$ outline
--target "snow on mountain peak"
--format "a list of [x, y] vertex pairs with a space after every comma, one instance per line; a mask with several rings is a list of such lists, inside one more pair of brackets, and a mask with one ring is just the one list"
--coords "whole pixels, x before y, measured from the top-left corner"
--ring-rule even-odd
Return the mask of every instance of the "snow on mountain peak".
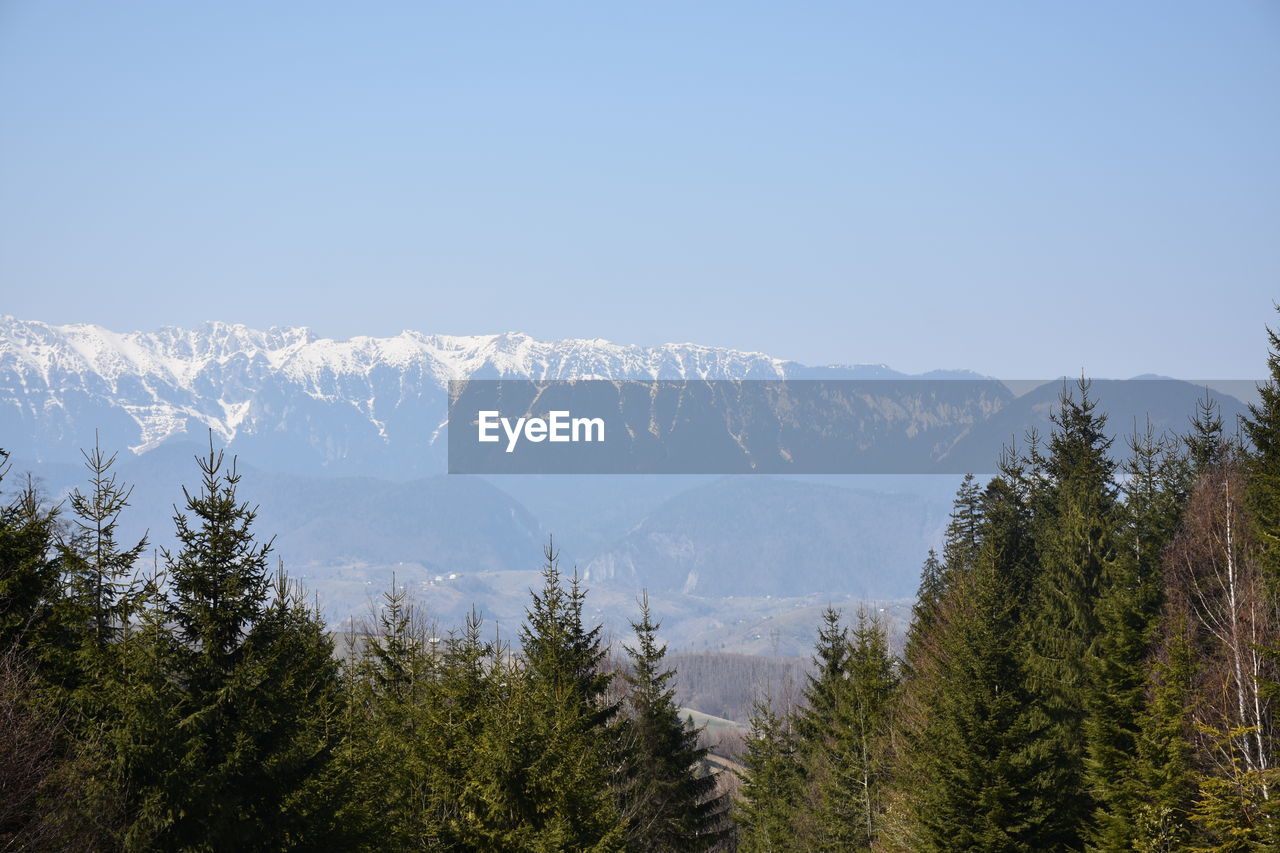
[[[319, 405], [359, 417], [347, 430], [371, 429], [380, 441], [389, 441], [393, 414], [427, 398], [432, 406], [440, 406], [447, 381], [471, 378], [532, 378], [679, 379], [780, 378], [799, 365], [757, 353], [685, 343], [645, 347], [619, 344], [598, 338], [542, 341], [520, 332], [465, 336], [428, 334], [408, 329], [392, 337], [358, 336], [343, 340], [321, 337], [305, 326], [274, 326], [264, 330], [213, 320], [192, 328], [164, 327], [153, 332], [117, 332], [92, 324], [54, 325], [0, 315], [0, 396], [20, 423], [0, 427], [49, 432], [52, 411], [63, 411], [62, 433], [80, 430], [67, 406], [91, 409], [93, 419], [118, 420], [123, 414], [132, 424], [129, 446], [142, 453], [175, 436], [210, 429], [229, 442], [243, 433], [267, 433], [288, 421], [319, 443]], [[341, 455], [342, 446], [325, 451]]]

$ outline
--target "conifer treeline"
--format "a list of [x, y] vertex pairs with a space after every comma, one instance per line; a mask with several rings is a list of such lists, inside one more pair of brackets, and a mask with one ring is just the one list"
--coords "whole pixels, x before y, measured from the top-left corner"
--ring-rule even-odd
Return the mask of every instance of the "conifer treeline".
[[1113, 448], [1087, 381], [1064, 389], [1051, 433], [1006, 451], [995, 478], [960, 485], [941, 555], [929, 552], [902, 655], [893, 656], [884, 625], [863, 611], [850, 626], [832, 609], [824, 617], [801, 703], [791, 711], [765, 700], [756, 707], [732, 810], [709, 775], [697, 734], [678, 715], [668, 665], [645, 599], [619, 662], [584, 616], [585, 590], [561, 573], [551, 545], [515, 650], [473, 618], [442, 637], [394, 582], [366, 631], [350, 633], [339, 656], [320, 618], [253, 531], [254, 509], [236, 498], [237, 474], [218, 451], [199, 461], [203, 482], [175, 518], [178, 548], [139, 572], [146, 542], [119, 542], [115, 525], [130, 496], [100, 449], [86, 454], [90, 482], [61, 508], [48, 507], [30, 481], [0, 508], [0, 850], [388, 850], [1101, 851], [1256, 851], [1280, 849], [1280, 772], [1276, 766], [1276, 697], [1280, 687], [1280, 336], [1270, 332], [1269, 380], [1239, 433], [1227, 429], [1207, 395], [1182, 437], [1135, 428], [1126, 448]]
[[317, 612], [271, 559], [271, 543], [254, 538], [255, 509], [237, 499], [238, 474], [217, 450], [199, 461], [203, 483], [174, 518], [179, 547], [144, 574], [136, 569], [147, 542], [119, 543], [115, 527], [130, 495], [111, 473], [113, 459], [97, 449], [87, 454], [89, 489], [70, 496], [65, 517], [42, 502], [30, 482], [0, 512], [0, 850], [233, 850], [652, 851], [716, 849], [727, 841], [727, 804], [709, 773], [697, 733], [681, 718], [646, 599], [623, 666], [608, 666], [599, 629], [583, 622], [584, 591], [576, 578], [562, 578], [555, 551], [548, 545], [541, 589], [532, 595], [517, 653], [487, 634], [477, 616], [443, 638], [421, 617], [403, 588], [389, 589], [368, 630], [349, 634], [343, 661]]
[[1227, 430], [1207, 394], [1184, 436], [1156, 436], [1150, 428], [1135, 429], [1125, 453], [1115, 455], [1087, 380], [1064, 388], [1048, 440], [1031, 433], [1024, 448], [1006, 450], [997, 475], [984, 484], [967, 476], [958, 491], [942, 555], [928, 554], [902, 657], [890, 663], [881, 628], [862, 615], [851, 635], [828, 613], [803, 708], [782, 718], [762, 707], [753, 721], [738, 817], [742, 850], [1061, 851], [1256, 851], [1280, 849], [1280, 773], [1277, 769], [1275, 704], [1280, 679], [1280, 337], [1271, 332], [1270, 378], [1239, 432]]

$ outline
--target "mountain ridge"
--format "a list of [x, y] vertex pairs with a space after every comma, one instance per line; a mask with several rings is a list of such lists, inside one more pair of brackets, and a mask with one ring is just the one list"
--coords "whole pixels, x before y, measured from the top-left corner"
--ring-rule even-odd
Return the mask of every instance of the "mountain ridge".
[[52, 461], [76, 458], [72, 449], [91, 444], [97, 430], [105, 443], [141, 454], [176, 438], [197, 437], [207, 429], [227, 444], [250, 436], [292, 470], [338, 464], [396, 440], [424, 460], [418, 474], [442, 469], [438, 444], [447, 409], [447, 382], [459, 379], [676, 379], [907, 378], [882, 364], [810, 366], [760, 353], [689, 343], [646, 346], [618, 344], [598, 338], [543, 341], [519, 332], [467, 336], [435, 335], [409, 330], [390, 337], [357, 336], [342, 340], [319, 336], [305, 326], [274, 326], [264, 330], [214, 320], [193, 328], [167, 326], [152, 332], [116, 332], [91, 323], [57, 325], [0, 315], [0, 429], [8, 441], [18, 440], [29, 455]]

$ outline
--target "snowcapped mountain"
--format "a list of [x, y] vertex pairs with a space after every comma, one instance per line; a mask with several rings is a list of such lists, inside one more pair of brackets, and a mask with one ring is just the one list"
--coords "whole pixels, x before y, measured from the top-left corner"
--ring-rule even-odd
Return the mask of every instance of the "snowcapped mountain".
[[899, 375], [883, 366], [812, 368], [766, 355], [685, 343], [648, 347], [618, 345], [601, 339], [541, 341], [520, 333], [470, 336], [427, 335], [409, 330], [390, 338], [357, 337], [346, 340], [323, 339], [304, 327], [251, 328], [212, 321], [197, 328], [120, 333], [87, 324], [57, 326], [5, 316], [0, 321], [0, 444], [35, 460], [75, 459], [79, 448], [93, 443], [96, 429], [104, 446], [143, 453], [171, 440], [203, 440], [207, 429], [242, 452], [261, 453], [281, 470], [311, 471], [318, 465], [332, 471], [399, 476], [441, 470], [443, 455], [440, 439], [447, 406], [446, 382], [468, 378], [740, 379], [825, 376], [866, 378]]
[[[55, 326], [0, 316], [0, 446], [14, 454], [18, 471], [34, 471], [55, 496], [84, 480], [79, 450], [99, 440], [104, 449], [122, 451], [121, 478], [138, 487], [128, 521], [163, 545], [180, 483], [192, 481], [191, 452], [211, 431], [254, 471], [244, 484], [244, 497], [263, 507], [262, 531], [279, 535], [279, 554], [322, 594], [335, 619], [360, 610], [369, 584], [382, 589], [392, 575], [426, 584], [437, 574], [491, 572], [496, 592], [454, 590], [458, 608], [476, 603], [518, 621], [525, 599], [526, 574], [506, 575], [536, 567], [539, 543], [552, 530], [568, 544], [567, 564], [578, 563], [593, 583], [615, 586], [627, 616], [635, 588], [649, 588], [683, 607], [694, 597], [839, 594], [890, 598], [910, 593], [923, 552], [935, 544], [954, 484], [918, 500], [764, 477], [717, 483], [695, 478], [503, 478], [431, 477], [446, 470], [447, 381], [468, 378], [742, 379], [902, 377], [883, 365], [809, 367], [759, 354], [684, 343], [648, 348], [591, 340], [539, 341], [520, 333], [463, 337], [404, 332], [392, 338], [325, 339], [304, 328], [255, 329], [219, 323], [122, 334], [91, 325]], [[965, 470], [987, 471], [1005, 443], [1035, 427], [1044, 435], [1062, 383], [1053, 381], [1017, 397], [999, 382], [974, 382], [923, 399], [894, 382], [838, 423], [806, 418], [824, 435], [848, 435], [882, 459], [916, 459], [941, 447]], [[1098, 382], [1094, 390], [1119, 434], [1148, 421], [1158, 430], [1182, 430], [1203, 389], [1182, 381]], [[769, 418], [779, 412], [761, 408], [762, 429], [725, 431], [729, 437], [784, 435]], [[702, 608], [668, 610], [672, 626], [709, 623]], [[686, 418], [713, 427], [713, 409], [691, 407]], [[1231, 424], [1244, 406], [1224, 395], [1221, 414]], [[920, 379], [981, 378], [966, 372], [938, 372]], [[447, 612], [439, 595], [430, 600], [437, 613]], [[915, 493], [897, 481], [888, 492]]]

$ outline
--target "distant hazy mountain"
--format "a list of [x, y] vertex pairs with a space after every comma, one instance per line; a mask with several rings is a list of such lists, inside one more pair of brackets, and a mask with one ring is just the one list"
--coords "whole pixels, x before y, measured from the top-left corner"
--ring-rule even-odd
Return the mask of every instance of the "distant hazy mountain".
[[833, 591], [870, 598], [905, 598], [915, 593], [915, 578], [908, 568], [919, 565], [945, 520], [936, 503], [911, 495], [879, 493], [769, 477], [729, 478], [685, 492], [663, 503], [615, 542], [603, 549], [583, 567], [587, 581], [648, 588], [656, 592], [693, 594], [705, 597], [738, 596], [793, 596]]
[[280, 470], [374, 475], [399, 478], [444, 471], [443, 429], [447, 409], [446, 382], [466, 378], [742, 379], [781, 378], [878, 378], [903, 376], [882, 365], [810, 367], [760, 354], [689, 344], [669, 344], [657, 347], [622, 346], [601, 340], [540, 341], [519, 333], [476, 336], [427, 335], [409, 330], [391, 338], [358, 337], [341, 341], [318, 337], [304, 327], [260, 329], [210, 322], [197, 328], [118, 333], [94, 325], [52, 325], [0, 316], [0, 433], [9, 448], [42, 461], [74, 460], [98, 430], [104, 445], [142, 453], [174, 440], [202, 440], [207, 430], [262, 466]]
[[[192, 459], [209, 433], [239, 457], [246, 473], [241, 496], [262, 506], [257, 530], [264, 536], [278, 534], [277, 553], [309, 584], [334, 619], [362, 610], [369, 595], [396, 578], [418, 588], [433, 611], [455, 622], [473, 602], [508, 626], [520, 619], [546, 534], [556, 533], [567, 563], [585, 571], [603, 618], [623, 632], [638, 590], [648, 587], [675, 647], [799, 653], [809, 644], [818, 608], [828, 602], [909, 597], [927, 548], [937, 543], [956, 478], [830, 478], [822, 483], [777, 477], [443, 477], [447, 381], [465, 378], [754, 379], [908, 378], [883, 365], [810, 367], [753, 353], [681, 343], [648, 348], [591, 340], [543, 342], [519, 334], [455, 337], [406, 332], [391, 338], [322, 339], [299, 327], [261, 331], [228, 324], [121, 334], [88, 325], [55, 326], [0, 317], [0, 446], [12, 452], [19, 470], [35, 470], [55, 496], [83, 480], [78, 449], [93, 445], [96, 429], [104, 449], [121, 450], [120, 476], [137, 487], [123, 533], [150, 529], [156, 545], [171, 542], [173, 506], [198, 478]], [[918, 453], [921, 443], [952, 468], [989, 472], [1002, 444], [1034, 427], [1045, 434], [1061, 383], [1049, 383], [1018, 396], [997, 382], [981, 382], [980, 393], [928, 405], [869, 394], [860, 437], [881, 454]], [[1150, 419], [1157, 430], [1183, 430], [1202, 389], [1177, 381], [1095, 384], [1094, 392], [1118, 437]], [[1218, 394], [1228, 425], [1243, 409], [1236, 399]], [[981, 379], [967, 371], [939, 371], [919, 379]]]
[[[1113, 440], [1112, 456], [1120, 460], [1129, 454], [1128, 438], [1136, 432], [1143, 433], [1149, 426], [1155, 435], [1186, 433], [1197, 410], [1197, 400], [1205, 396], [1206, 388], [1192, 383], [1159, 377], [1139, 377], [1129, 380], [1092, 380], [1088, 394], [1107, 419], [1106, 430]], [[1014, 442], [1025, 447], [1028, 432], [1034, 429], [1045, 440], [1053, 429], [1051, 417], [1058, 407], [1059, 397], [1064, 388], [1076, 398], [1081, 397], [1074, 379], [1045, 382], [1017, 399], [962, 435], [948, 453], [948, 463], [953, 469], [975, 471], [990, 470], [990, 463], [1002, 446]], [[1217, 403], [1227, 431], [1234, 432], [1239, 417], [1246, 414], [1246, 406], [1237, 398], [1218, 392], [1209, 392]]]
[[[260, 468], [304, 474], [346, 474], [401, 479], [444, 472], [448, 380], [492, 378], [577, 379], [876, 379], [908, 377], [883, 365], [811, 367], [761, 354], [689, 344], [638, 347], [597, 340], [539, 341], [519, 333], [461, 337], [405, 332], [390, 338], [325, 339], [299, 327], [260, 329], [210, 322], [198, 328], [119, 333], [90, 325], [55, 326], [0, 316], [0, 446], [40, 462], [74, 461], [98, 431], [103, 446], [145, 453], [168, 442], [203, 441], [207, 431]], [[760, 459], [790, 458], [812, 444], [828, 454], [846, 440], [883, 465], [875, 471], [918, 470], [921, 457], [948, 465], [947, 470], [988, 470], [1002, 444], [1034, 425], [1045, 426], [1059, 386], [1054, 382], [1018, 399], [1003, 384], [991, 382], [887, 383], [846, 411], [778, 407], [744, 426], [728, 426], [713, 395], [689, 393], [685, 419], [707, 435], [701, 446], [735, 451], [740, 444]], [[1100, 384], [1097, 395], [1113, 411], [1112, 428], [1122, 434], [1150, 415], [1158, 429], [1184, 426], [1198, 389], [1175, 380]], [[968, 371], [934, 371], [917, 379], [981, 379]], [[1229, 423], [1241, 408], [1233, 398], [1220, 397]], [[643, 422], [649, 413], [627, 409], [631, 417]]]

